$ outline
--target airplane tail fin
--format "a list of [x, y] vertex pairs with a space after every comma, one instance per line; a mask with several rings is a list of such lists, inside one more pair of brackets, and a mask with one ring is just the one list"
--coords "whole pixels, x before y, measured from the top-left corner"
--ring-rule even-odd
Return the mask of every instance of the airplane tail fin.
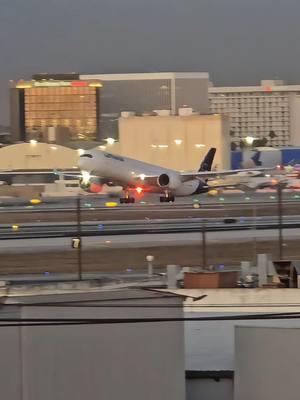
[[210, 149], [204, 158], [199, 168], [198, 172], [212, 171], [211, 170], [214, 158], [216, 152], [216, 148], [210, 148]]
[[261, 154], [260, 151], [257, 151], [251, 158], [255, 164], [257, 166], [261, 166], [262, 164], [261, 160], [260, 162], [260, 158]]

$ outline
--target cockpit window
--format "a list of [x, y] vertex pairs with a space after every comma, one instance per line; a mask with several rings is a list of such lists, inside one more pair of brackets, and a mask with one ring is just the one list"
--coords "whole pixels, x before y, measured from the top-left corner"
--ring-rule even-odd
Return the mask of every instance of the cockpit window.
[[107, 158], [113, 159], [117, 161], [121, 161], [123, 162], [124, 160], [125, 159], [119, 156], [108, 153], [104, 153], [104, 156]]
[[81, 158], [85, 157], [89, 158], [93, 158], [94, 157], [90, 154], [83, 154], [80, 156]]

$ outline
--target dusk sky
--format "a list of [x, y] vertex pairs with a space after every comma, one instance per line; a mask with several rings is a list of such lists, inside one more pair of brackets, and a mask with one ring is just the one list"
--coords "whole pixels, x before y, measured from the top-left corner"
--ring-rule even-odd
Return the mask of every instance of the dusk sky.
[[290, 83], [300, 83], [300, 0], [78, 0], [0, 0], [0, 123], [8, 123], [8, 83], [9, 79], [29, 78], [33, 73], [44, 72], [74, 72], [93, 73], [172, 71], [196, 71], [209, 72], [212, 81], [218, 85], [256, 84], [262, 79], [280, 78]]

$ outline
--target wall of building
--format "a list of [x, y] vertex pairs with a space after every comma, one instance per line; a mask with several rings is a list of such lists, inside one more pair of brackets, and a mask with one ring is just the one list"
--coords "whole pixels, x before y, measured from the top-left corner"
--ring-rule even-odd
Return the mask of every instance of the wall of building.
[[293, 146], [300, 146], [300, 96], [295, 94], [290, 94], [290, 145]]
[[[238, 144], [240, 139], [248, 136], [252, 136], [258, 138], [268, 137], [268, 145], [280, 146], [299, 145], [300, 137], [300, 112], [299, 103], [300, 85], [283, 85], [283, 81], [262, 81], [260, 86], [228, 87], [209, 87], [210, 108], [211, 112], [224, 113], [231, 116], [231, 126], [232, 134]], [[277, 135], [273, 139], [269, 138], [270, 132], [274, 132]]]
[[[229, 168], [230, 163], [229, 136], [229, 126], [228, 119], [219, 115], [194, 115], [185, 117], [173, 116], [137, 117], [121, 118], [119, 121], [119, 133], [120, 137], [119, 148], [121, 154], [130, 157], [169, 168], [180, 170], [198, 170], [201, 161], [210, 147], [216, 147], [217, 149], [214, 165], [217, 169]], [[176, 144], [175, 140], [180, 142], [180, 144]]]
[[13, 142], [26, 140], [25, 129], [21, 127], [24, 126], [24, 91], [15, 88], [11, 88], [10, 91], [10, 129], [12, 143]]
[[233, 379], [187, 379], [186, 384], [186, 400], [233, 400]]
[[142, 73], [120, 74], [104, 74], [80, 75], [81, 79], [95, 79], [100, 80], [103, 84], [100, 94], [101, 113], [100, 128], [100, 138], [104, 139], [108, 137], [118, 138], [118, 119], [123, 111], [133, 112], [137, 115], [150, 114], [155, 110], [169, 110], [172, 115], [177, 115], [180, 107], [191, 107], [195, 111], [206, 115], [209, 111], [208, 96], [208, 91], [209, 77], [208, 73], [185, 73], [163, 72], [161, 73]]
[[[185, 391], [183, 325], [178, 323], [115, 324], [97, 325], [4, 328], [0, 328], [0, 372], [1, 398], [12, 400], [93, 400], [98, 399], [163, 400], [167, 399], [178, 400], [185, 400]], [[22, 308], [22, 318], [117, 318], [178, 317], [182, 316], [181, 300], [174, 298], [153, 300], [154, 294], [136, 290], [121, 292], [117, 291], [111, 292], [106, 291], [103, 296], [94, 292], [83, 297], [79, 294], [55, 295], [51, 299], [46, 296], [39, 297], [40, 301], [78, 301], [89, 298], [100, 304], [101, 299], [110, 299], [109, 305], [120, 305], [122, 301], [112, 302], [118, 298], [141, 297], [145, 300], [134, 300], [134, 304], [178, 304], [176, 308], [90, 307], [71, 307], [31, 306]], [[27, 296], [23, 301], [38, 302], [36, 296]], [[145, 299], [148, 295], [152, 300]]]
[[7, 146], [0, 149], [0, 170], [11, 169], [67, 169], [71, 169], [77, 165], [79, 155], [77, 151], [58, 145], [51, 145], [44, 143], [38, 143], [34, 144], [28, 143], [19, 143], [21, 144]]
[[284, 399], [293, 400], [299, 400], [299, 364], [300, 354], [299, 343], [300, 329], [274, 328], [253, 327], [236, 327], [235, 332], [235, 364], [236, 368], [235, 375], [234, 396], [235, 400], [267, 400], [265, 399], [280, 400]]
[[175, 108], [177, 114], [179, 108], [186, 107], [191, 107], [194, 111], [199, 112], [202, 114], [209, 114], [208, 91], [208, 79], [200, 79], [195, 77], [195, 78], [186, 79], [180, 78], [175, 80], [175, 91], [176, 95]]

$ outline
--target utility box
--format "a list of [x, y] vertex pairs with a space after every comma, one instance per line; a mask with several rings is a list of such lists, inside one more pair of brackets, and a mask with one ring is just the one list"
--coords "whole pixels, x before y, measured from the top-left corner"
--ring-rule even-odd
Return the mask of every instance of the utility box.
[[184, 275], [184, 288], [189, 289], [199, 289], [206, 288], [204, 289], [226, 288], [233, 288], [237, 286], [238, 271], [207, 272], [186, 272]]

